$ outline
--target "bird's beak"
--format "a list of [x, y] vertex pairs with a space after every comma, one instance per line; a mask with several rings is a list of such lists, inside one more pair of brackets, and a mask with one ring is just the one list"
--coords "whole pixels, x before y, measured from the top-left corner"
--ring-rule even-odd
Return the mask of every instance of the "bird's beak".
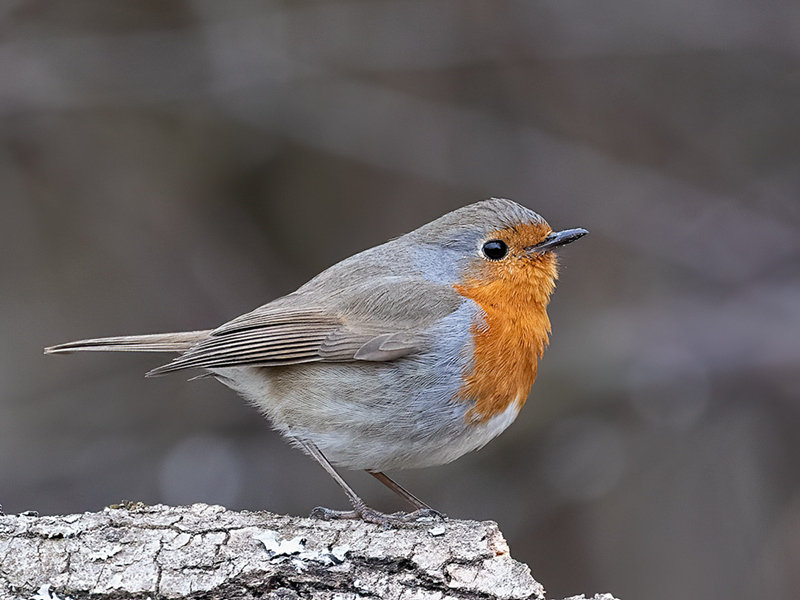
[[538, 244], [525, 248], [526, 252], [530, 254], [537, 253], [542, 253], [575, 241], [580, 238], [589, 233], [588, 230], [581, 228], [575, 228], [557, 232], [553, 232], [548, 235]]

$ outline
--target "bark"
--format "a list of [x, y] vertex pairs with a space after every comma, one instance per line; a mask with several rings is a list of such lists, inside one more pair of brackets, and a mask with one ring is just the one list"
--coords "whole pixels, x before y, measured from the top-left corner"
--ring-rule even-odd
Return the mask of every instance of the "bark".
[[[89, 598], [96, 600], [178, 598], [239, 600], [252, 599], [289, 600], [297, 598], [328, 600], [391, 598], [413, 600], [476, 599], [544, 599], [544, 588], [532, 578], [529, 567], [512, 559], [506, 542], [495, 523], [451, 520], [423, 522], [394, 530], [354, 521], [324, 521], [271, 514], [227, 511], [224, 507], [201, 504], [185, 507], [130, 505], [76, 515], [41, 517], [31, 514], [0, 516], [0, 598], [48, 600]], [[597, 600], [613, 600], [612, 596], [597, 596]]]

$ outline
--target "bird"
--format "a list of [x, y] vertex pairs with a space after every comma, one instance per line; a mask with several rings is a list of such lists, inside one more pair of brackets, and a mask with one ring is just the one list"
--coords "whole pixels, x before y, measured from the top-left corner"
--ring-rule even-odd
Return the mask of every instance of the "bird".
[[[273, 300], [214, 329], [79, 340], [45, 348], [47, 354], [83, 351], [133, 351], [178, 353], [173, 360], [148, 372], [148, 378], [194, 368], [230, 387], [258, 409], [289, 442], [316, 460], [344, 491], [353, 507], [350, 511], [316, 507], [311, 515], [323, 519], [359, 519], [388, 527], [443, 516], [384, 473], [388, 471], [443, 465], [482, 447], [512, 424], [527, 400], [551, 332], [547, 308], [559, 272], [555, 251], [589, 233], [581, 227], [555, 232], [539, 214], [509, 199], [492, 198], [458, 208], [404, 235], [346, 258], [326, 269], [293, 292]], [[414, 510], [386, 514], [368, 506], [344, 480], [335, 467], [367, 471], [408, 503]]]

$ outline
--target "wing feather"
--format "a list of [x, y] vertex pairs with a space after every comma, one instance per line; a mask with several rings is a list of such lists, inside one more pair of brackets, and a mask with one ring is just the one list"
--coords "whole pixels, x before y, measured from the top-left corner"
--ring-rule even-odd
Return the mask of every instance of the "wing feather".
[[216, 330], [208, 337], [171, 362], [152, 371], [148, 375], [158, 375], [174, 371], [192, 368], [216, 368], [228, 366], [262, 364], [266, 366], [320, 360], [319, 348], [323, 341], [337, 326], [331, 323], [325, 324], [300, 321], [291, 325], [265, 326], [254, 329], [235, 329], [231, 332], [220, 333]]
[[312, 362], [389, 361], [422, 351], [429, 344], [424, 332], [431, 322], [452, 312], [463, 299], [453, 289], [429, 283], [392, 278], [381, 285], [365, 283], [329, 300], [330, 308], [326, 310], [315, 306], [302, 306], [303, 297], [292, 294], [278, 299], [220, 326], [173, 361], [150, 372], [150, 376], [191, 368], [213, 369], [243, 365], [268, 367]]
[[220, 336], [234, 332], [252, 329], [269, 328], [282, 325], [292, 329], [302, 323], [319, 326], [340, 324], [340, 320], [329, 312], [319, 308], [295, 309], [285, 306], [292, 295], [290, 295], [234, 319], [220, 326], [212, 332], [212, 336]]

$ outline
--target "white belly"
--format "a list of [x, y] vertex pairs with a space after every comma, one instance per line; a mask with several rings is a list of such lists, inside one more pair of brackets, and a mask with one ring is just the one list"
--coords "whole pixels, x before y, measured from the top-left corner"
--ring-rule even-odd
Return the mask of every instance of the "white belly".
[[[218, 374], [222, 382], [236, 390], [265, 414], [276, 429], [291, 439], [298, 438], [313, 442], [333, 464], [353, 469], [390, 470], [424, 467], [448, 463], [471, 451], [480, 448], [502, 432], [514, 421], [520, 410], [520, 402], [511, 402], [506, 410], [481, 423], [470, 423], [466, 415], [471, 403], [451, 400], [459, 389], [433, 385], [415, 393], [396, 386], [387, 397], [386, 386], [381, 386], [381, 370], [373, 364], [365, 366], [354, 364], [326, 366], [320, 363], [316, 369], [261, 369], [246, 367], [219, 369]], [[363, 387], [365, 367], [374, 370], [375, 389], [354, 391], [347, 375]]]

